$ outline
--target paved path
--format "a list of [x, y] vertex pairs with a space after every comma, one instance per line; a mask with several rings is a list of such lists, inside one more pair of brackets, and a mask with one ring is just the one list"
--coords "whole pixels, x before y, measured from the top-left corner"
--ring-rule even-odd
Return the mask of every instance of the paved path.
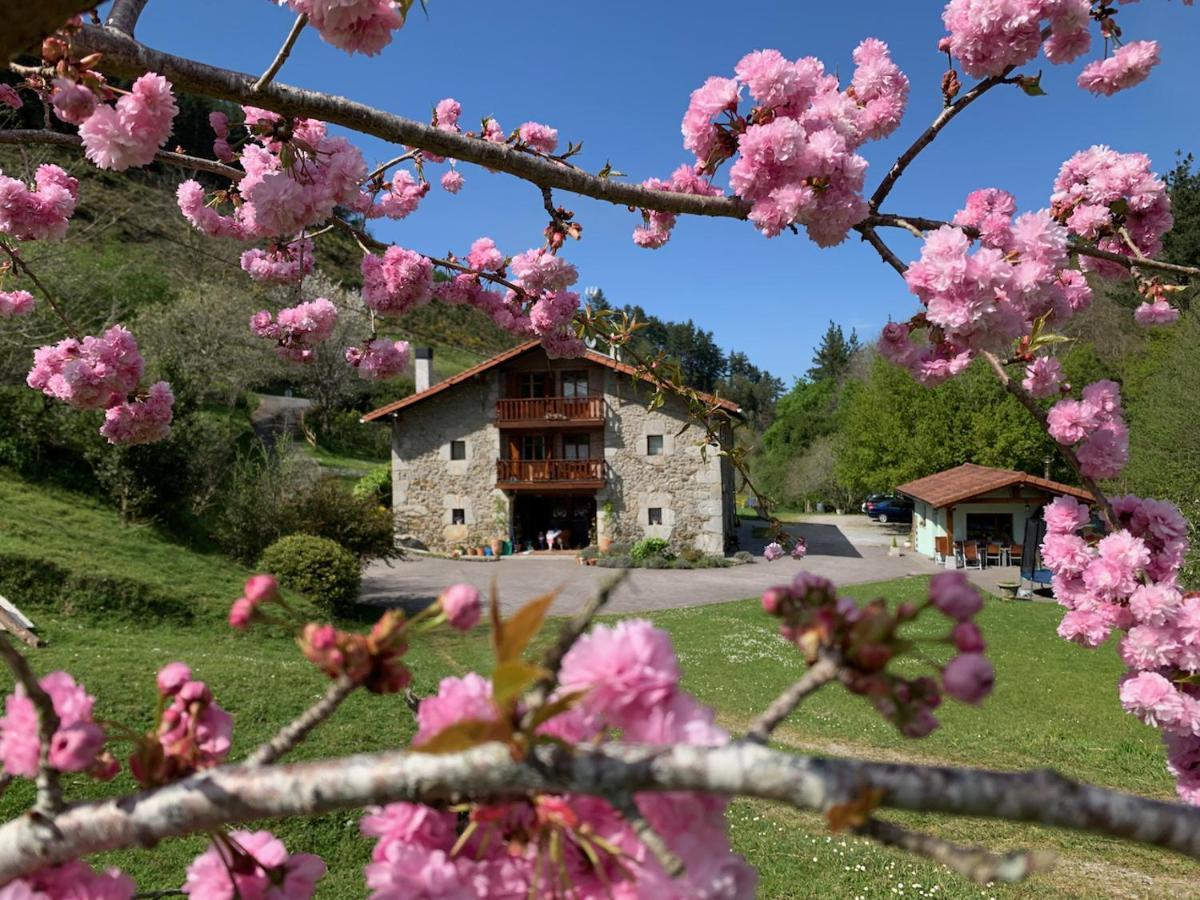
[[[887, 555], [892, 535], [860, 516], [823, 516], [790, 526], [788, 530], [807, 538], [810, 555], [800, 562], [787, 558], [768, 563], [758, 555], [754, 563], [721, 569], [673, 570], [635, 569], [613, 595], [608, 608], [614, 612], [637, 612], [696, 606], [756, 596], [767, 587], [787, 582], [800, 570], [818, 573], [840, 584], [871, 582], [938, 571], [932, 561], [911, 553], [896, 558]], [[538, 594], [561, 587], [552, 613], [566, 616], [576, 611], [615, 570], [580, 565], [571, 557], [516, 556], [489, 563], [414, 557], [402, 561], [370, 564], [363, 578], [362, 598], [365, 602], [418, 608], [433, 600], [446, 585], [464, 581], [485, 590], [496, 580], [504, 610], [511, 610]], [[763, 542], [746, 540], [742, 544], [755, 550]]]

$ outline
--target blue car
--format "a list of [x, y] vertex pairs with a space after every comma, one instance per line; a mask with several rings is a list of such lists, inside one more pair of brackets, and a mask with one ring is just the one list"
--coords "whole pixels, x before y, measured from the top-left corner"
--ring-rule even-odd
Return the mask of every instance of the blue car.
[[884, 524], [891, 522], [911, 522], [913, 515], [913, 502], [907, 498], [890, 496], [875, 500], [869, 500], [866, 504], [866, 512], [869, 518]]

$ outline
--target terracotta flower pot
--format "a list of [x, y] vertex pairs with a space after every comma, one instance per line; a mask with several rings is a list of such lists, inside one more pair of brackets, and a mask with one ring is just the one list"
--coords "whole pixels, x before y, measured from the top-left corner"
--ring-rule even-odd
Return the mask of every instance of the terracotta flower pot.
[[598, 539], [598, 548], [600, 553], [608, 553], [611, 548], [613, 541], [611, 537], [602, 537]]

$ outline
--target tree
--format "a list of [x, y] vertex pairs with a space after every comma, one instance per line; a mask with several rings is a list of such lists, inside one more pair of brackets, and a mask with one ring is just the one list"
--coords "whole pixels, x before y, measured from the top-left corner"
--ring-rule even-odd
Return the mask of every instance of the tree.
[[855, 330], [852, 329], [848, 339], [844, 336], [841, 326], [836, 324], [831, 320], [827, 329], [813, 356], [813, 366], [807, 371], [807, 379], [812, 382], [827, 380], [838, 381], [846, 374], [853, 356], [861, 347]]
[[[610, 165], [594, 176], [572, 161], [581, 145], [559, 149], [556, 129], [529, 121], [510, 134], [489, 118], [476, 134], [460, 132], [458, 102], [440, 100], [429, 125], [274, 81], [306, 26], [342, 50], [375, 54], [391, 41], [411, 3], [288, 0], [297, 17], [273, 65], [257, 78], [173, 57], [138, 44], [132, 36], [145, 0], [115, 0], [107, 25], [73, 22], [47, 35], [49, 15], [7, 17], [43, 34], [41, 64], [17, 67], [21, 91], [38, 95], [81, 132], [6, 133], [7, 140], [84, 148], [90, 160], [118, 172], [158, 160], [224, 179], [218, 192], [193, 178], [178, 187], [179, 209], [201, 232], [258, 243], [243, 255], [246, 271], [262, 280], [302, 282], [313, 259], [307, 243], [328, 228], [351, 234], [363, 251], [363, 302], [381, 317], [401, 315], [434, 299], [475, 308], [515, 334], [537, 337], [557, 356], [581, 352], [574, 268], [556, 252], [583, 234], [574, 213], [554, 203], [553, 190], [581, 193], [641, 210], [636, 243], [661, 248], [681, 214], [747, 218], [768, 237], [801, 228], [821, 247], [843, 241], [853, 229], [904, 279], [925, 308], [883, 332], [881, 352], [929, 385], [985, 366], [1047, 432], [1095, 500], [1111, 534], [1094, 543], [1078, 533], [1091, 519], [1070, 500], [1049, 508], [1044, 554], [1068, 611], [1059, 632], [1089, 646], [1126, 627], [1122, 705], [1165, 733], [1180, 796], [1200, 803], [1192, 641], [1197, 600], [1177, 589], [1183, 522], [1174, 507], [1137, 497], [1110, 504], [1099, 483], [1120, 473], [1126, 434], [1118, 386], [1101, 379], [1069, 399], [1052, 351], [1061, 341], [1051, 330], [1086, 304], [1089, 289], [1074, 256], [1101, 277], [1134, 276], [1140, 288], [1139, 322], [1170, 321], [1175, 280], [1200, 272], [1149, 258], [1166, 228], [1166, 194], [1142, 158], [1095, 146], [1064, 164], [1049, 209], [1015, 219], [1015, 199], [995, 189], [972, 193], [953, 223], [879, 211], [905, 170], [965, 107], [1002, 86], [1037, 96], [1040, 78], [1023, 70], [1042, 49], [1057, 63], [1090, 41], [1090, 20], [1019, 2], [981, 18], [956, 0], [947, 7], [942, 111], [865, 197], [862, 144], [892, 134], [903, 116], [910, 85], [881, 41], [863, 41], [846, 88], [814, 60], [789, 61], [770, 51], [746, 56], [731, 79], [711, 78], [692, 94], [682, 133], [695, 159], [652, 186], [621, 183]], [[935, 576], [926, 604], [856, 604], [816, 577], [764, 592], [763, 605], [810, 666], [732, 744], [684, 687], [667, 635], [642, 621], [588, 627], [610, 591], [603, 591], [535, 664], [523, 658], [554, 597], [538, 597], [506, 620], [491, 614], [495, 664], [489, 675], [446, 680], [418, 706], [416, 749], [274, 766], [356, 690], [395, 694], [408, 687], [407, 647], [435, 627], [469, 628], [482, 617], [478, 591], [447, 590], [416, 616], [385, 610], [367, 635], [297, 619], [300, 651], [331, 680], [327, 694], [237, 766], [227, 766], [231, 718], [182, 661], [160, 670], [150, 732], [129, 731], [138, 796], [64, 805], [62, 771], [110, 778], [118, 765], [86, 691], [63, 672], [39, 679], [3, 635], [0, 650], [22, 688], [8, 699], [3, 761], [9, 775], [36, 779], [36, 810], [0, 827], [0, 880], [21, 879], [16, 894], [131, 896], [135, 888], [120, 872], [94, 873], [79, 856], [249, 821], [403, 800], [420, 806], [386, 806], [367, 827], [383, 836], [364, 874], [378, 897], [430, 892], [607, 895], [615, 878], [627, 892], [748, 895], [754, 876], [731, 850], [721, 817], [728, 794], [758, 796], [822, 811], [835, 826], [929, 855], [983, 882], [1026, 876], [1041, 858], [961, 848], [879, 818], [885, 807], [1026, 820], [1141, 840], [1200, 857], [1197, 809], [1125, 796], [1055, 777], [808, 758], [764, 747], [774, 730], [808, 695], [835, 682], [862, 696], [907, 737], [928, 735], [943, 696], [978, 704], [994, 679], [974, 617], [983, 601], [959, 573]], [[165, 381], [144, 388], [136, 338], [120, 327], [85, 337], [19, 247], [64, 236], [78, 188], [63, 169], [45, 168], [31, 187], [6, 178], [0, 246], [12, 275], [55, 311], [67, 339], [40, 349], [27, 383], [59, 403], [106, 418], [100, 434], [118, 446], [166, 440], [174, 401]], [[408, 217], [427, 191], [426, 171], [449, 160], [440, 183], [457, 192], [470, 163], [536, 183], [549, 218], [543, 245], [509, 257], [485, 237], [460, 256], [434, 257], [376, 240], [356, 217]], [[198, 893], [311, 895], [325, 865], [262, 834], [220, 832], [189, 870]], [[251, 326], [270, 351], [301, 364], [335, 331], [337, 307], [317, 301], [256, 315]], [[214, 160], [166, 152], [179, 91], [246, 103], [240, 123], [214, 118]], [[1106, 95], [1142, 81], [1158, 58], [1154, 44], [1131, 41], [1081, 69], [1079, 85]], [[292, 616], [270, 575], [253, 576], [229, 612], [236, 629]], [[717, 377], [705, 335], [691, 323], [658, 335], [698, 382]], [[360, 152], [321, 121], [411, 147], [371, 175]], [[904, 627], [918, 617], [936, 619], [955, 655], [945, 665], [916, 653]], [[711, 447], [741, 465], [743, 457], [717, 437], [722, 415], [680, 386]], [[923, 237], [920, 265], [905, 266], [880, 235], [898, 227]], [[4, 317], [27, 315], [34, 295], [23, 287], [3, 293]], [[1092, 10], [1104, 35], [1116, 35], [1113, 6]], [[629, 347], [646, 378], [629, 330], [610, 329], [604, 339]], [[709, 180], [728, 161], [734, 196]], [[139, 76], [117, 96], [108, 78]], [[49, 4], [56, 20], [80, 4]], [[23, 101], [11, 88], [0, 96], [9, 107]], [[978, 82], [963, 92], [958, 70]]]

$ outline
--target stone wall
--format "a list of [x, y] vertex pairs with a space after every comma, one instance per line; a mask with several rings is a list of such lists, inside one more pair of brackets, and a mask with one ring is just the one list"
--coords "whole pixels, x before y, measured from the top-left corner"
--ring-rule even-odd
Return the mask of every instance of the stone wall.
[[[500, 455], [499, 432], [492, 425], [498, 388], [496, 376], [491, 372], [475, 381], [461, 384], [421, 401], [418, 405], [400, 411], [392, 427], [393, 508], [398, 542], [416, 542], [431, 549], [448, 550], [458, 546], [487, 545], [492, 538], [507, 533], [507, 525], [496, 527], [497, 501], [507, 524], [509, 503], [503, 492], [495, 490], [496, 462]], [[451, 444], [455, 440], [466, 441], [466, 459], [451, 460]], [[462, 509], [465, 521], [460, 525], [453, 522], [453, 510]]]
[[[611, 517], [600, 514], [599, 533], [620, 542], [634, 542], [649, 537], [665, 538], [677, 547], [692, 547], [707, 553], [723, 554], [726, 534], [732, 519], [732, 491], [722, 490], [732, 482], [728, 464], [710, 448], [705, 457], [696, 443], [704, 433], [694, 426], [679, 434], [687, 419], [686, 402], [672, 396], [657, 410], [646, 409], [652, 392], [650, 386], [613, 371], [605, 372], [605, 391], [607, 402], [604, 457], [608, 464], [609, 484], [597, 494], [598, 509], [610, 502], [613, 512]], [[662, 437], [662, 454], [648, 455], [648, 438], [652, 435]], [[661, 524], [650, 524], [650, 509], [661, 509]]]

